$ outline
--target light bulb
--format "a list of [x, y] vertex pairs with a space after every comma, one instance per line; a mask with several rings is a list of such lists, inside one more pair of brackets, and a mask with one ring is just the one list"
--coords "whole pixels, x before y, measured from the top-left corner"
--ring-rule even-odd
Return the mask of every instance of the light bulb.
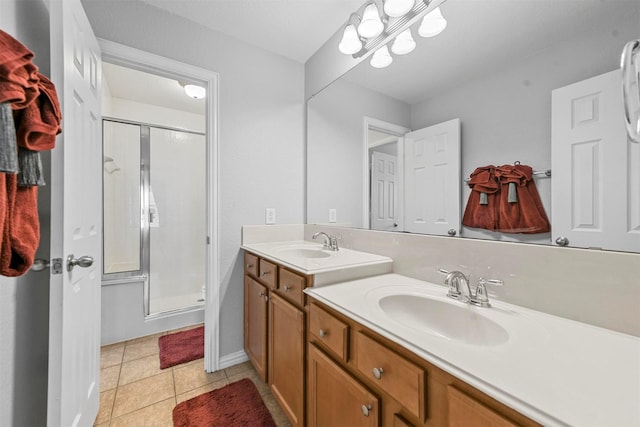
[[384, 68], [388, 66], [393, 62], [393, 58], [390, 54], [386, 45], [384, 45], [376, 51], [374, 53], [369, 64], [375, 68]]
[[413, 38], [411, 32], [410, 28], [408, 28], [398, 35], [395, 39], [392, 45], [391, 50], [394, 54], [401, 55], [407, 54], [414, 50], [416, 46], [416, 43]]
[[367, 6], [364, 10], [362, 20], [358, 27], [358, 33], [363, 37], [367, 38], [371, 38], [376, 37], [381, 34], [384, 29], [384, 25], [380, 18], [378, 9], [376, 5], [372, 3]]
[[345, 28], [342, 39], [339, 45], [339, 50], [343, 53], [349, 55], [355, 54], [360, 51], [362, 47], [362, 43], [359, 38], [355, 27], [353, 24], [349, 24]]
[[406, 14], [413, 9], [416, 0], [387, 0], [384, 5], [384, 11], [388, 16], [393, 17], [400, 17]]
[[206, 95], [206, 89], [203, 87], [197, 85], [191, 84], [186, 84], [184, 87], [185, 93], [190, 97], [196, 99], [201, 99], [205, 97]]
[[447, 24], [447, 20], [443, 17], [439, 7], [438, 7], [425, 16], [419, 28], [418, 32], [421, 37], [433, 37], [439, 34], [446, 28]]

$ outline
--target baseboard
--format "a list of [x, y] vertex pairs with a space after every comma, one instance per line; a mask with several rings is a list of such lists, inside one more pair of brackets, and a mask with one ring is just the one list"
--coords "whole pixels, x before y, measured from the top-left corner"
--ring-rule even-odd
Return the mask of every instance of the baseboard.
[[239, 364], [248, 361], [249, 359], [245, 352], [243, 350], [227, 355], [220, 357], [219, 362], [219, 369], [221, 370], [237, 364]]

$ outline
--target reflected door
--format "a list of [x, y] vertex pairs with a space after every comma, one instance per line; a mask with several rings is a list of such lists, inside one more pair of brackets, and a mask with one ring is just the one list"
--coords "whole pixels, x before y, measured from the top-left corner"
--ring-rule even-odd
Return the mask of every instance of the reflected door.
[[371, 212], [370, 216], [371, 220], [370, 229], [379, 230], [392, 231], [397, 230], [398, 223], [396, 218], [398, 203], [398, 194], [397, 177], [398, 169], [396, 156], [374, 151], [371, 160]]

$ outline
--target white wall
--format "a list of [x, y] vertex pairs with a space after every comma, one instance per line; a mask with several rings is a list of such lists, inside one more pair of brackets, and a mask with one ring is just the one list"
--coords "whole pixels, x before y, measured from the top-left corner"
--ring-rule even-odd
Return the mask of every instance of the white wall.
[[83, 3], [96, 33], [99, 37], [216, 72], [220, 74], [220, 226], [219, 233], [221, 264], [221, 289], [220, 354], [224, 356], [243, 350], [243, 302], [242, 255], [239, 249], [242, 224], [264, 224], [264, 209], [268, 207], [276, 208], [278, 223], [303, 222], [303, 175], [304, 108], [303, 65], [226, 36], [137, 1], [123, 2], [96, 2], [88, 0]]
[[[37, 273], [29, 273], [17, 279], [0, 277], [0, 426], [28, 426], [45, 425], [47, 405], [48, 326], [49, 304], [48, 270]], [[42, 0], [1, 0], [0, 28], [13, 36], [35, 53], [34, 62], [43, 74], [49, 75], [49, 23], [47, 11]], [[39, 191], [39, 213], [41, 225], [41, 238], [37, 258], [49, 258], [50, 198], [48, 187], [42, 187]], [[50, 155], [47, 153], [42, 156], [47, 181], [50, 180]]]
[[366, 89], [345, 80], [338, 80], [328, 87], [318, 96], [308, 101], [307, 116], [307, 223], [325, 223], [329, 221], [329, 209], [337, 209], [337, 222], [363, 228], [363, 193], [365, 174], [365, 158], [368, 154], [364, 147], [364, 116], [373, 118], [408, 128], [410, 120], [410, 108], [408, 104]]

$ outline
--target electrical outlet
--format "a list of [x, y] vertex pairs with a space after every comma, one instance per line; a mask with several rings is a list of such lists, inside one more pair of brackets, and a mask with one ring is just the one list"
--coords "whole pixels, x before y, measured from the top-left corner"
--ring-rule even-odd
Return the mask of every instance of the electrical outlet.
[[276, 209], [274, 208], [266, 208], [265, 213], [265, 224], [275, 224], [276, 222]]
[[329, 209], [329, 222], [331, 223], [335, 223], [337, 220], [337, 213], [336, 209]]

